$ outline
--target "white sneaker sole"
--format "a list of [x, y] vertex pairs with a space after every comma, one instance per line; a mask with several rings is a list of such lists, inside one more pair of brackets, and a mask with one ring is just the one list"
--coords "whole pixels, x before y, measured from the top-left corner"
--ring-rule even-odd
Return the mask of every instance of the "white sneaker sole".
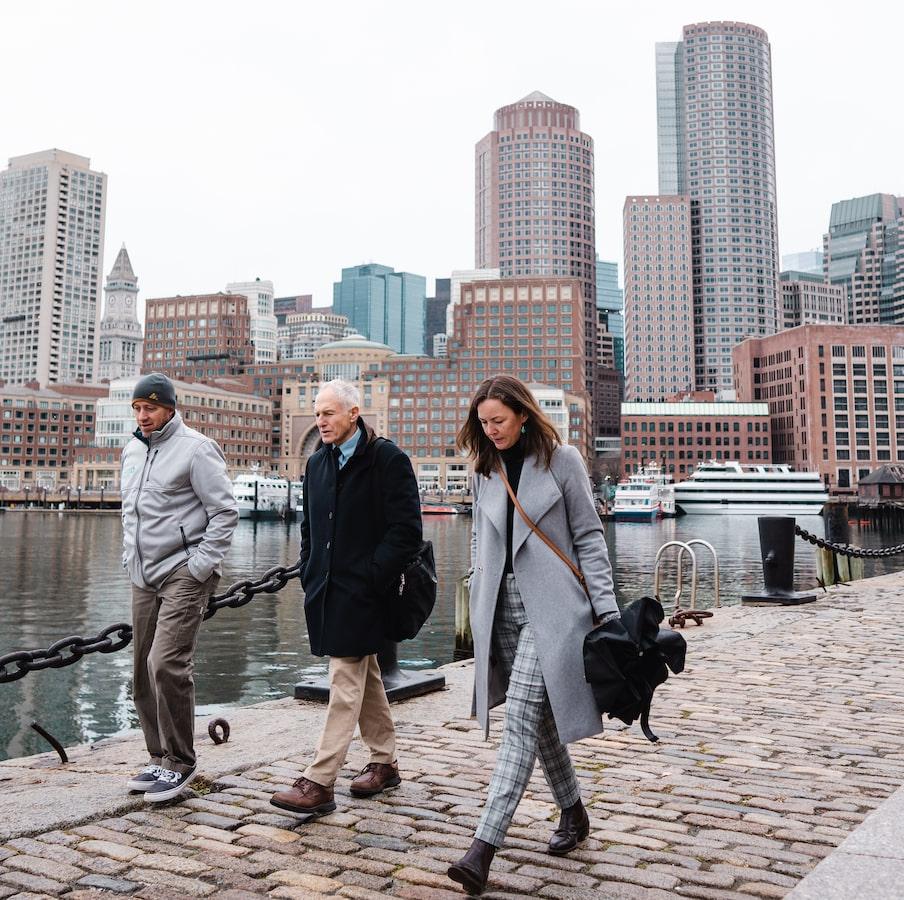
[[190, 784], [196, 777], [198, 773], [196, 768], [181, 784], [163, 791], [145, 792], [145, 799], [149, 802], [164, 802], [179, 796]]
[[146, 781], [131, 780], [126, 784], [129, 791], [141, 791], [143, 792], [149, 790], [156, 782], [156, 780]]

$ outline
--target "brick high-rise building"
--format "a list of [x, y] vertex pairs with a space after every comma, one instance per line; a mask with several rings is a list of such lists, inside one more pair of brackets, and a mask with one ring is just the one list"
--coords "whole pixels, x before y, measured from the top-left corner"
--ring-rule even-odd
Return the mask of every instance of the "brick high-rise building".
[[747, 337], [770, 335], [779, 329], [780, 302], [771, 59], [767, 33], [752, 25], [735, 22], [710, 22], [684, 26], [682, 41], [656, 44], [659, 157], [659, 194], [689, 196], [692, 232], [696, 389], [724, 392], [727, 397], [733, 388], [731, 348]]
[[201, 379], [242, 374], [247, 366], [254, 362], [247, 298], [243, 295], [218, 293], [149, 299], [146, 303], [144, 371], [160, 371], [175, 379]]
[[36, 381], [45, 386], [63, 382], [90, 382], [94, 380], [99, 336], [107, 175], [90, 169], [90, 159], [55, 149], [9, 159], [9, 168], [0, 173], [0, 378], [11, 384]]
[[[478, 142], [475, 149], [475, 265], [479, 268], [498, 268], [503, 279], [521, 276], [546, 277], [568, 277], [580, 280], [584, 309], [584, 379], [595, 398], [597, 394], [597, 330], [595, 244], [594, 149], [592, 137], [581, 131], [578, 109], [556, 101], [537, 91], [496, 111], [493, 130]], [[594, 428], [599, 425], [599, 415], [594, 411]]]
[[672, 395], [694, 390], [695, 359], [690, 212], [690, 200], [684, 195], [663, 195], [648, 197], [628, 196], [624, 206], [625, 301], [625, 398], [627, 402], [662, 400]]

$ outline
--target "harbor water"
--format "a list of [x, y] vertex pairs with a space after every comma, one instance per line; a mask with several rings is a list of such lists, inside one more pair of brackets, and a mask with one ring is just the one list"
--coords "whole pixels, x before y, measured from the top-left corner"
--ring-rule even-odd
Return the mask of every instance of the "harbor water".
[[[65, 635], [94, 635], [109, 624], [130, 621], [130, 589], [121, 561], [121, 525], [117, 514], [72, 514], [32, 511], [0, 513], [0, 656], [13, 650], [43, 648]], [[222, 610], [204, 624], [196, 657], [198, 714], [227, 714], [230, 707], [291, 695], [298, 676], [326, 672], [326, 661], [310, 655], [299, 584], [295, 581], [275, 595], [260, 595], [243, 608]], [[0, 758], [12, 758], [46, 750], [49, 746], [28, 726], [35, 720], [66, 745], [103, 738], [138, 725], [131, 700], [131, 649], [107, 655], [95, 653], [66, 668], [44, 670], [0, 686]], [[606, 523], [606, 533], [620, 603], [652, 592], [654, 555], [666, 540], [700, 538], [714, 544], [719, 556], [723, 604], [737, 603], [743, 591], [759, 589], [762, 580], [756, 516], [687, 516], [650, 523]], [[434, 541], [440, 586], [436, 610], [419, 637], [398, 647], [402, 667], [429, 668], [453, 659], [455, 582], [468, 568], [470, 516], [425, 516], [425, 536]], [[256, 578], [275, 565], [291, 566], [298, 558], [298, 525], [244, 520], [238, 526], [219, 591], [238, 579]], [[799, 587], [813, 587], [816, 576], [815, 553], [811, 545], [796, 541], [796, 580]], [[886, 546], [902, 542], [902, 536], [853, 525], [844, 539], [863, 546]], [[712, 562], [701, 552], [698, 607], [712, 604]], [[866, 576], [904, 567], [904, 557], [866, 561]], [[674, 556], [665, 571], [661, 595], [668, 613], [674, 591]], [[822, 536], [822, 518], [799, 519], [802, 526]]]

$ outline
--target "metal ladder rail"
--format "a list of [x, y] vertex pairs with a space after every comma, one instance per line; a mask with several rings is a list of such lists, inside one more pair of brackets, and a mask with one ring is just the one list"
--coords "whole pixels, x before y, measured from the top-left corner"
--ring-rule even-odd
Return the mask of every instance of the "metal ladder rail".
[[656, 556], [654, 568], [654, 596], [659, 600], [660, 586], [660, 566], [665, 552], [670, 548], [676, 545], [679, 549], [677, 560], [677, 583], [674, 599], [676, 616], [680, 609], [680, 599], [683, 588], [683, 555], [685, 551], [690, 554], [692, 565], [691, 596], [691, 607], [694, 607], [696, 601], [697, 579], [697, 565], [696, 556], [689, 544], [681, 541], [672, 540], [663, 544], [659, 549]]

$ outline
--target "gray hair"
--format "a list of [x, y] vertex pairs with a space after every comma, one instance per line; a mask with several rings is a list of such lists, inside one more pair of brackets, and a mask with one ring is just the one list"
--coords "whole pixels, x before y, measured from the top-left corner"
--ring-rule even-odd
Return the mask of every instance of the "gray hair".
[[351, 382], [341, 379], [334, 379], [321, 385], [317, 395], [318, 398], [324, 391], [331, 391], [341, 402], [346, 410], [354, 407], [360, 407], [360, 394], [358, 388]]

